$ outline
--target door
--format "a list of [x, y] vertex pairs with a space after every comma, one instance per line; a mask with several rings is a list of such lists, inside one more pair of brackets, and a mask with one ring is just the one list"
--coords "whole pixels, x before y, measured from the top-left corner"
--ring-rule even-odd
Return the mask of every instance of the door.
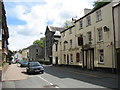
[[69, 65], [69, 55], [67, 55], [67, 65]]
[[[118, 79], [118, 83], [120, 84], [120, 50], [117, 50], [117, 69]], [[120, 85], [119, 86], [118, 84], [118, 88], [120, 88]]]
[[86, 65], [87, 69], [89, 69], [93, 70], [94, 68], [94, 49], [90, 49], [92, 50], [87, 50], [86, 53]]
[[58, 57], [56, 57], [56, 65], [58, 65]]

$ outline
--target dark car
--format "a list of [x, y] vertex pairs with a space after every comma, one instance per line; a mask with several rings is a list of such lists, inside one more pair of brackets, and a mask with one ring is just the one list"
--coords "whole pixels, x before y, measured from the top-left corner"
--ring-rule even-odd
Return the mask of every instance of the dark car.
[[28, 61], [23, 61], [25, 60], [21, 61], [20, 66], [21, 67], [27, 67], [28, 65]]
[[28, 66], [27, 66], [26, 70], [28, 74], [33, 73], [41, 73], [39, 72], [44, 73], [44, 69], [42, 65], [38, 62], [28, 62]]

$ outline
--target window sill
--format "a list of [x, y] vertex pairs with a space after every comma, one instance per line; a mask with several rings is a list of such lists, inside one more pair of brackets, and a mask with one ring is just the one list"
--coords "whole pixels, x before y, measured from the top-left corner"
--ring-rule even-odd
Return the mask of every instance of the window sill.
[[99, 22], [102, 21], [102, 18], [101, 20], [96, 21], [97, 24]]
[[82, 30], [84, 28], [79, 28], [79, 30]]
[[99, 43], [103, 42], [103, 40], [101, 41], [97, 41], [97, 43]]
[[91, 24], [87, 25], [86, 26], [86, 27], [91, 26]]
[[100, 62], [97, 64], [104, 65], [104, 63]]

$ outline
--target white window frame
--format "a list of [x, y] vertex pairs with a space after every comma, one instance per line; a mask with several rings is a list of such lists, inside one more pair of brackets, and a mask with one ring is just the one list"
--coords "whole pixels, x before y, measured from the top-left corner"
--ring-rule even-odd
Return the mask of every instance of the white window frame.
[[90, 31], [91, 32], [87, 32], [88, 40], [88, 44], [92, 44], [92, 32]]
[[101, 10], [97, 10], [99, 11], [96, 11], [96, 22], [103, 20], [102, 19]]
[[103, 32], [102, 27], [98, 28], [97, 27], [98, 35], [98, 42], [102, 42], [103, 40]]
[[72, 48], [72, 38], [70, 41], [70, 48]]
[[91, 16], [90, 15], [86, 17], [87, 22], [87, 26], [91, 25]]
[[[99, 55], [98, 53], [99, 56], [99, 60], [98, 63], [103, 64], [104, 62], [104, 51], [105, 50], [102, 49], [98, 50]], [[100, 52], [103, 51], [102, 53]], [[102, 59], [102, 63], [101, 61]]]

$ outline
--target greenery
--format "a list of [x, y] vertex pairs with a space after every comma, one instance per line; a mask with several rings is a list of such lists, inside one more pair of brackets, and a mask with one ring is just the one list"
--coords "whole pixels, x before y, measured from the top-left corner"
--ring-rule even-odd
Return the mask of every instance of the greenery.
[[40, 38], [40, 40], [36, 40], [32, 43], [34, 44], [38, 44], [40, 47], [44, 47], [44, 45], [45, 37], [41, 37], [43, 38]]
[[13, 57], [11, 57], [7, 59], [10, 61], [12, 61]]
[[7, 62], [3, 62], [2, 65], [3, 66], [9, 64]]
[[64, 22], [63, 26], [64, 28], [68, 28], [72, 26], [73, 26], [73, 22], [70, 20], [68, 20]]
[[99, 8], [104, 5], [110, 2], [110, 0], [96, 0], [98, 1], [94, 1], [93, 4], [94, 7], [93, 10]]

